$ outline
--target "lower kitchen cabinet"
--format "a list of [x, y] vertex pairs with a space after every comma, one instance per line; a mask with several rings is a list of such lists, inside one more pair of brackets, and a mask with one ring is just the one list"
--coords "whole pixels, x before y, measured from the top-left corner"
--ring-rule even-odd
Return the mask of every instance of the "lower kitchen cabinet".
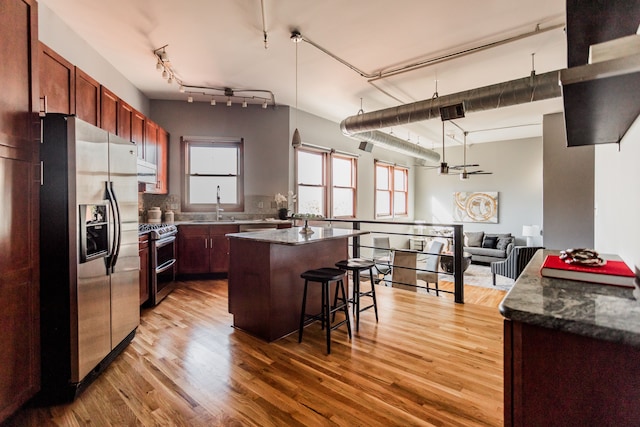
[[640, 349], [624, 344], [597, 339], [511, 320], [504, 320], [504, 368], [505, 426], [606, 426], [620, 426], [637, 425], [640, 418], [640, 363]]
[[139, 249], [140, 267], [139, 278], [140, 300], [140, 305], [144, 304], [149, 298], [149, 238], [148, 234], [143, 234], [145, 235], [139, 236]]
[[224, 273], [228, 273], [229, 263], [229, 242], [226, 234], [239, 232], [239, 225], [234, 225], [225, 224], [223, 225], [180, 225], [178, 235], [178, 273], [182, 275], [191, 274]]

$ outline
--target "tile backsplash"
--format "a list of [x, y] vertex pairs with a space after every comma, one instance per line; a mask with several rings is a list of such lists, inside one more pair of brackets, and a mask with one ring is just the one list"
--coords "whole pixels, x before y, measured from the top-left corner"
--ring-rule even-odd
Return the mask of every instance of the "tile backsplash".
[[[180, 197], [174, 194], [162, 195], [139, 193], [138, 202], [139, 222], [146, 222], [146, 213], [149, 208], [154, 207], [160, 207], [163, 213], [168, 210], [174, 211], [174, 221], [202, 220], [215, 219], [215, 212], [181, 212], [180, 207]], [[258, 195], [247, 195], [245, 198], [245, 210], [242, 212], [223, 212], [221, 216], [225, 219], [249, 220], [254, 219], [277, 218], [277, 209], [273, 195], [266, 196]]]

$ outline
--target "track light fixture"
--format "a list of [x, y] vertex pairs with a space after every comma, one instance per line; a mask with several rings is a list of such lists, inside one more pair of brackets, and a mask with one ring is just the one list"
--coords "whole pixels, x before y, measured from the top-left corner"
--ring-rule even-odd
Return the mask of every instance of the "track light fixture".
[[246, 108], [249, 103], [261, 104], [265, 110], [269, 104], [275, 107], [276, 103], [274, 94], [270, 90], [256, 89], [247, 89], [223, 87], [199, 86], [185, 84], [175, 72], [169, 59], [166, 50], [168, 45], [164, 45], [152, 51], [156, 57], [156, 69], [162, 72], [162, 77], [170, 84], [175, 81], [179, 86], [179, 93], [189, 93], [188, 102], [193, 102], [194, 99], [192, 95], [202, 95], [206, 98], [211, 97], [210, 103], [213, 106], [217, 105], [214, 96], [227, 96], [226, 102], [227, 106], [232, 106], [234, 97], [239, 103], [242, 99], [242, 107]]

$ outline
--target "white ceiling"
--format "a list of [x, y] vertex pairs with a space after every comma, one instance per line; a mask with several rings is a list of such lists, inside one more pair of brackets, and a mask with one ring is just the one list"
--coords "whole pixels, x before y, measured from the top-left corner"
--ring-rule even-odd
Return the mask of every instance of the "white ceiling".
[[[156, 69], [154, 50], [164, 45], [178, 78], [187, 85], [260, 89], [273, 91], [277, 104], [296, 106], [295, 70], [295, 44], [290, 41], [291, 30], [298, 29], [303, 36], [366, 73], [373, 73], [459, 51], [532, 31], [565, 23], [565, 0], [447, 0], [183, 0], [39, 0], [52, 10], [150, 99], [187, 99], [176, 84], [167, 84]], [[372, 82], [306, 42], [298, 44], [298, 108], [338, 123], [348, 116], [356, 114], [362, 105], [365, 112], [429, 98], [434, 94], [436, 81], [440, 96], [527, 76], [531, 73], [533, 52], [537, 74], [566, 67], [566, 40], [563, 29], [559, 28], [446, 62]], [[472, 143], [542, 136], [542, 115], [562, 111], [561, 98], [467, 115], [455, 122], [469, 132], [468, 142]], [[441, 122], [433, 120], [393, 129], [393, 135], [429, 146], [439, 147], [442, 140]], [[262, 5], [268, 38], [268, 49], [264, 47]], [[196, 101], [209, 102], [210, 97], [196, 97]], [[451, 125], [446, 133], [456, 131]], [[220, 103], [215, 108], [226, 108]]]

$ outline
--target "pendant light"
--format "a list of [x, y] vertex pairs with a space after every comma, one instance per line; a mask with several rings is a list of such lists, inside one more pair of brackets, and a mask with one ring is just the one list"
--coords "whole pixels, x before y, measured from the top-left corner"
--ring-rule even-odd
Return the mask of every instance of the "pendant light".
[[301, 139], [299, 131], [297, 127], [298, 109], [298, 45], [302, 40], [301, 34], [297, 31], [293, 31], [290, 38], [296, 45], [295, 58], [296, 63], [295, 66], [295, 109], [296, 107], [295, 116], [295, 123], [296, 127], [293, 133], [292, 140], [292, 146], [297, 147], [301, 146]]

